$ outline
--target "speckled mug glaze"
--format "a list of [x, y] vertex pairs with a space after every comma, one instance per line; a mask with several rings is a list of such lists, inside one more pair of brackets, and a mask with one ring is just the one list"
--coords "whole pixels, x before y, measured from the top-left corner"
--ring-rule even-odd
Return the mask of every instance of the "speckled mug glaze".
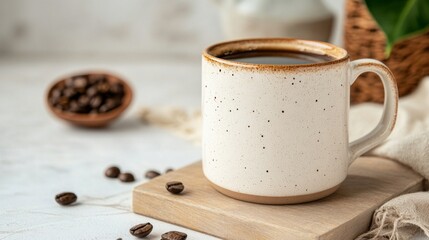
[[[211, 46], [203, 52], [202, 64], [203, 166], [205, 176], [217, 190], [228, 196], [245, 201], [268, 204], [285, 204], [312, 201], [326, 196], [334, 192], [346, 178], [349, 165], [359, 156], [385, 140], [392, 130], [395, 122], [397, 109], [397, 88], [392, 74], [386, 66], [376, 60], [364, 59], [350, 62], [347, 51], [328, 43], [293, 39], [249, 39], [222, 43]], [[349, 87], [360, 74], [367, 71], [374, 72], [380, 76], [385, 88], [385, 98], [384, 113], [379, 125], [367, 135], [350, 144], [348, 138]], [[334, 60], [319, 63], [291, 65], [252, 64], [223, 59], [228, 55], [253, 51], [287, 51], [328, 56]]]

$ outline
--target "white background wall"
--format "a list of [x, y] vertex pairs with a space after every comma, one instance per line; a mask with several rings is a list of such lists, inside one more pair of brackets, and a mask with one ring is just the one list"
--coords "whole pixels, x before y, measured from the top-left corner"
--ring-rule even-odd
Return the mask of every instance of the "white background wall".
[[[214, 1], [208, 0], [129, 0], [123, 1], [111, 0], [0, 0], [0, 54], [5, 55], [113, 55], [133, 55], [149, 57], [168, 56], [197, 56], [204, 47], [212, 43], [222, 40], [224, 37], [220, 28], [218, 9]], [[343, 12], [343, 0], [323, 0], [337, 15], [336, 30], [332, 39], [334, 43], [341, 44], [341, 35]]]

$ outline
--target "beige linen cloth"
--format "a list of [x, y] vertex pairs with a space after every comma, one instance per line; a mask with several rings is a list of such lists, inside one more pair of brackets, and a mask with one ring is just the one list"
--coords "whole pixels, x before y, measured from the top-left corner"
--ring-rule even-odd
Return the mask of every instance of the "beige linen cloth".
[[[400, 99], [399, 104], [397, 122], [394, 130], [386, 141], [366, 154], [380, 156], [396, 160], [410, 167], [429, 180], [429, 77], [426, 77], [412, 94]], [[417, 231], [423, 231], [429, 238], [429, 192], [420, 192], [401, 196], [386, 203], [375, 212], [370, 232], [363, 235], [357, 239], [378, 239], [382, 237], [398, 240], [407, 239]], [[143, 108], [141, 115], [142, 119], [150, 124], [157, 125], [199, 145], [201, 139], [201, 114], [198, 110], [190, 114], [184, 109], [167, 107], [169, 108]], [[382, 104], [366, 103], [351, 107], [350, 113], [350, 139], [353, 140], [367, 133], [375, 127], [381, 116], [383, 109]]]
[[[367, 155], [375, 155], [397, 160], [402, 163], [409, 166], [429, 180], [429, 77], [426, 77], [421, 83], [417, 90], [408, 96], [401, 98], [399, 104], [397, 122], [394, 131], [384, 143], [367, 153]], [[382, 206], [374, 213], [373, 220], [370, 231], [358, 237], [357, 239], [382, 239], [382, 237], [393, 240], [409, 239], [419, 231], [423, 231], [426, 236], [429, 237], [429, 192], [419, 192], [401, 196], [391, 200]], [[382, 112], [382, 106], [377, 104], [368, 104], [359, 105], [352, 107], [350, 114], [350, 134], [352, 140], [368, 132], [369, 126], [375, 126]]]

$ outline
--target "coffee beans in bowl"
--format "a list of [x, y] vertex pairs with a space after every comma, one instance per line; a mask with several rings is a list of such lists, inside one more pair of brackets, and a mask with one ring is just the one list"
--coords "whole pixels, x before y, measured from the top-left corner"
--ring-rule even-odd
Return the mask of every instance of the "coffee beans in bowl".
[[115, 119], [127, 108], [131, 101], [132, 97], [132, 91], [128, 84], [121, 78], [112, 74], [105, 72], [88, 72], [70, 75], [63, 77], [52, 85], [48, 92], [47, 98], [48, 106], [56, 116], [77, 125], [89, 127], [100, 127], [105, 126]]
[[59, 204], [63, 206], [66, 206], [71, 204], [75, 202], [76, 202], [77, 198], [76, 194], [72, 192], [62, 192], [64, 193], [60, 193], [55, 196], [55, 201]]

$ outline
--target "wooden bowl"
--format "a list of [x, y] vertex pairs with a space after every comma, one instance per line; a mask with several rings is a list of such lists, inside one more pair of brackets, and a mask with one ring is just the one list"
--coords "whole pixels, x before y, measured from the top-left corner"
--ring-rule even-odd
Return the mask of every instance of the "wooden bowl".
[[[48, 89], [45, 99], [49, 109], [55, 116], [72, 124], [78, 126], [86, 127], [95, 128], [105, 127], [111, 123], [120, 116], [129, 105], [131, 103], [133, 95], [131, 88], [127, 82], [123, 78], [111, 73], [104, 71], [86, 71], [84, 72], [80, 72], [63, 76], [56, 80]], [[53, 90], [56, 86], [67, 79], [71, 77], [75, 77], [90, 74], [100, 74], [113, 77], [114, 78], [107, 78], [110, 83], [119, 82], [124, 86], [124, 94], [121, 105], [115, 108], [110, 111], [103, 113], [91, 114], [87, 114], [75, 113], [63, 111], [53, 106], [53, 105], [49, 100]]]

